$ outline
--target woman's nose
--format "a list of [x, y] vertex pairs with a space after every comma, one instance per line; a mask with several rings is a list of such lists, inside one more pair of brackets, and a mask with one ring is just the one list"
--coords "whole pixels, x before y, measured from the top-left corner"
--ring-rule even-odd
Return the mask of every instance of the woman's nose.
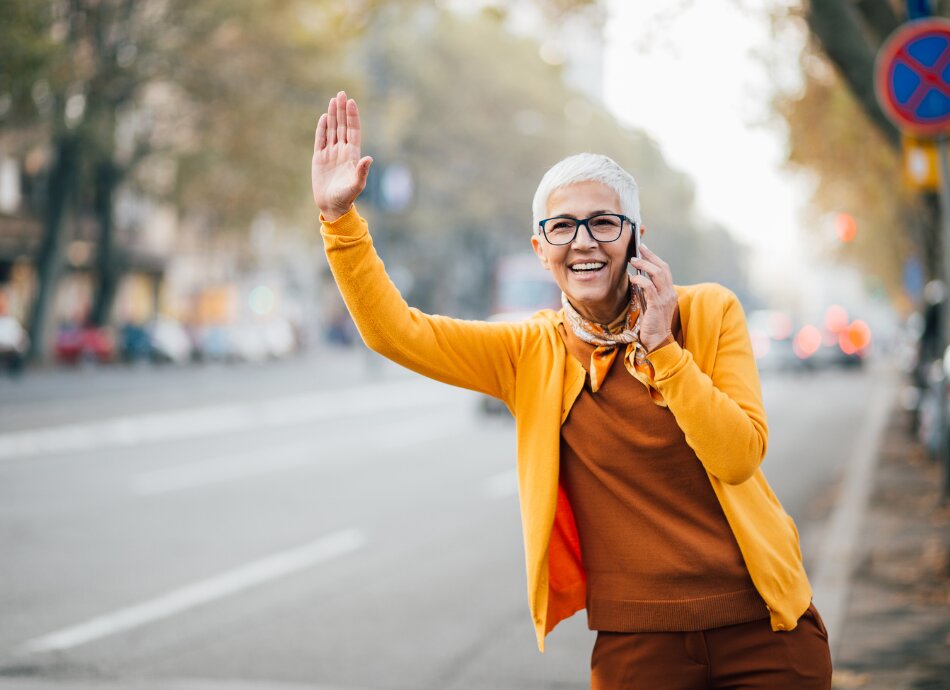
[[579, 223], [573, 242], [571, 243], [574, 248], [587, 248], [592, 246], [596, 246], [597, 242], [594, 239], [587, 223]]

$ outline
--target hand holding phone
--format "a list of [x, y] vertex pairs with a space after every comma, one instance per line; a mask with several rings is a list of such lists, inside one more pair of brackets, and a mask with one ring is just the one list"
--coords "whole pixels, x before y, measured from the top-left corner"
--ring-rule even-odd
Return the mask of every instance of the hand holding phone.
[[[643, 271], [634, 268], [629, 262], [631, 258], [640, 258], [640, 235], [638, 223], [631, 222], [632, 230], [632, 235], [628, 245], [626, 260], [627, 262], [627, 270], [630, 275], [646, 275]], [[641, 288], [638, 286], [634, 286], [635, 293], [642, 312], [645, 312], [647, 307]]]

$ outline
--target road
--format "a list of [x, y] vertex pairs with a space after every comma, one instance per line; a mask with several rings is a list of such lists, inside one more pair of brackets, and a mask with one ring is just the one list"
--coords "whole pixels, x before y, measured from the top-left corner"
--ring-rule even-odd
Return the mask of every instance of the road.
[[[364, 353], [325, 353], [320, 357], [254, 366], [114, 369], [42, 372], [0, 385], [0, 688], [199, 688], [387, 690], [392, 689], [472, 690], [586, 688], [593, 637], [580, 613], [550, 634], [545, 655], [538, 654], [528, 613], [514, 469], [514, 426], [510, 419], [480, 416], [477, 395], [420, 379]], [[770, 427], [770, 446], [763, 468], [775, 492], [798, 525], [810, 575], [839, 483], [872, 399], [886, 385], [876, 371], [828, 371], [799, 378], [777, 372], [762, 380]]]

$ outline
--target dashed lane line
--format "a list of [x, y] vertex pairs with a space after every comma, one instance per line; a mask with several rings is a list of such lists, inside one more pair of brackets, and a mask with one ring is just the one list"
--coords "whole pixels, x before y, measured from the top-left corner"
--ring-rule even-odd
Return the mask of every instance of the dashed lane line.
[[351, 528], [333, 533], [298, 547], [271, 555], [210, 578], [179, 588], [160, 596], [33, 639], [21, 644], [16, 651], [23, 654], [65, 650], [157, 621], [223, 598], [249, 588], [352, 552], [364, 546], [368, 539], [362, 530]]

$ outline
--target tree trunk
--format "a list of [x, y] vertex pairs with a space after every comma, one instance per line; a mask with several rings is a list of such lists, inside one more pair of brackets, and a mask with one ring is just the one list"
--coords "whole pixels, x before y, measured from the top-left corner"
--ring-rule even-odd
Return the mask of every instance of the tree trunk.
[[75, 136], [61, 133], [54, 141], [54, 159], [47, 182], [46, 212], [44, 217], [43, 234], [35, 265], [37, 276], [37, 290], [30, 314], [29, 327], [31, 342], [29, 357], [31, 361], [48, 361], [50, 353], [50, 344], [46, 333], [50, 308], [61, 268], [62, 258], [62, 242], [64, 231], [64, 221], [67, 210], [74, 200], [79, 162], [79, 142]]
[[871, 40], [871, 36], [882, 28], [885, 22], [877, 19], [873, 33], [849, 0], [811, 0], [806, 17], [811, 33], [816, 37], [827, 56], [838, 69], [870, 119], [884, 135], [889, 144], [897, 151], [901, 148], [899, 131], [886, 117], [877, 102], [874, 87], [874, 63], [878, 43]]
[[113, 212], [115, 192], [120, 176], [119, 170], [112, 161], [106, 160], [97, 164], [95, 171], [95, 212], [98, 222], [99, 230], [96, 259], [97, 280], [90, 316], [91, 323], [96, 326], [105, 326], [109, 321], [122, 272], [120, 256], [116, 246], [114, 234], [114, 216]]

